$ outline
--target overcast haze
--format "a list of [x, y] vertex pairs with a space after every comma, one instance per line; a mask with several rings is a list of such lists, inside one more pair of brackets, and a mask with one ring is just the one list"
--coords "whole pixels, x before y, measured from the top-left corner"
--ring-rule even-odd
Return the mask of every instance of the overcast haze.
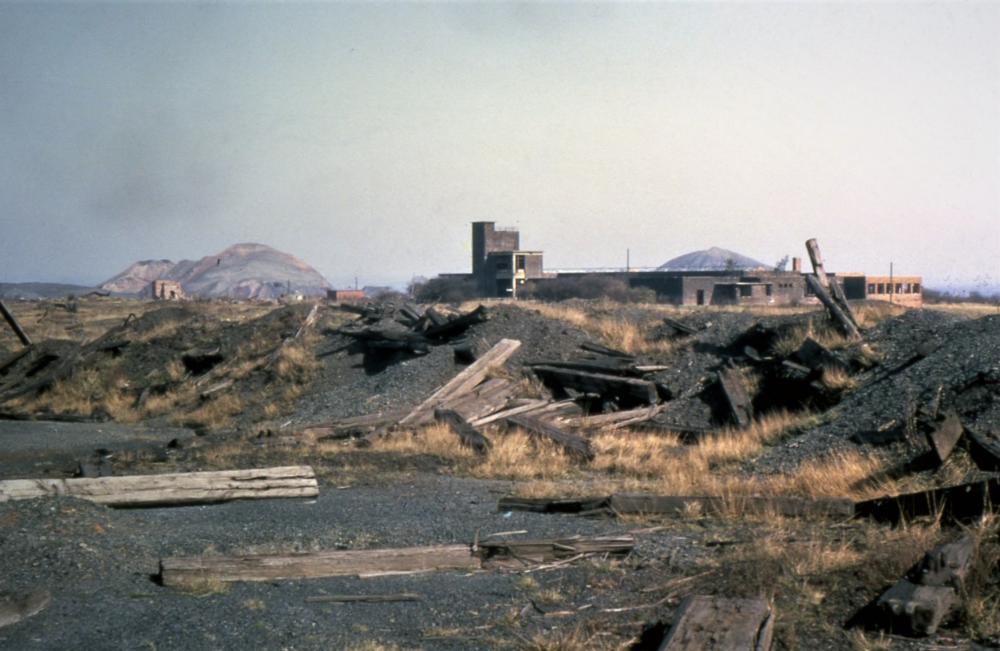
[[679, 254], [716, 245], [772, 263], [786, 254], [804, 255], [803, 240], [818, 237], [830, 269], [878, 273], [923, 274], [928, 284], [1000, 285], [1000, 5], [994, 4], [696, 4], [366, 4], [254, 5], [142, 4], [0, 5], [0, 282], [39, 280], [96, 283], [141, 258], [198, 258], [242, 241], [262, 242], [299, 256], [338, 285], [408, 280], [412, 275], [469, 270], [469, 222], [483, 219], [520, 227], [522, 247], [545, 250], [547, 268], [624, 266], [627, 247], [634, 266], [655, 266]]

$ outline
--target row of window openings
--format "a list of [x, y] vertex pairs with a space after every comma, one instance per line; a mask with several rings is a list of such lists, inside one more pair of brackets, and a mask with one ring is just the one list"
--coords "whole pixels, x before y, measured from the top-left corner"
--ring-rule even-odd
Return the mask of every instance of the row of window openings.
[[[516, 270], [526, 270], [526, 256], [520, 255], [515, 256], [516, 262]], [[500, 271], [510, 270], [510, 265], [508, 261], [504, 260], [505, 261], [498, 261], [496, 264], [496, 269]]]
[[920, 283], [895, 283], [893, 289], [893, 284], [887, 283], [869, 283], [867, 287], [867, 294], [908, 294], [915, 293], [919, 294], [921, 290]]

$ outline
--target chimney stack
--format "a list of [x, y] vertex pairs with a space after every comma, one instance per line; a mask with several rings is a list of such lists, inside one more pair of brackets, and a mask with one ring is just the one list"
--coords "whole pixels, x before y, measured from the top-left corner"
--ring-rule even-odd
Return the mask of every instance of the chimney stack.
[[792, 257], [792, 271], [796, 273], [801, 273], [801, 258], [797, 257]]

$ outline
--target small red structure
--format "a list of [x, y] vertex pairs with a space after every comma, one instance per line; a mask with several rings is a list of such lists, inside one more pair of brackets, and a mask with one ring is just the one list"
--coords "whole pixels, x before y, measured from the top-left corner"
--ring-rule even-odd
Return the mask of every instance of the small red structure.
[[326, 293], [327, 299], [339, 302], [350, 302], [365, 300], [365, 295], [363, 291], [354, 289], [328, 289]]

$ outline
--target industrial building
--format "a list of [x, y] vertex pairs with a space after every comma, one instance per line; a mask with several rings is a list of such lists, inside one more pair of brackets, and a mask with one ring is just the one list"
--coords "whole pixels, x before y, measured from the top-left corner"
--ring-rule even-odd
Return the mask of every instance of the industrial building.
[[[544, 272], [542, 251], [521, 249], [519, 230], [511, 228], [497, 228], [494, 222], [472, 222], [472, 276], [482, 296], [518, 298], [524, 290], [538, 284], [556, 282], [560, 279], [608, 277], [622, 280], [631, 287], [653, 289], [659, 302], [677, 305], [792, 305], [818, 302], [805, 281], [800, 258], [792, 258], [790, 271], [768, 267], [734, 252], [716, 248], [684, 254], [674, 260], [699, 260], [703, 268], [693, 269], [678, 268], [669, 262], [654, 270]], [[922, 279], [918, 276], [885, 277], [851, 273], [829, 273], [830, 280], [841, 284], [848, 299], [886, 300], [908, 307], [920, 307], [922, 303]]]

